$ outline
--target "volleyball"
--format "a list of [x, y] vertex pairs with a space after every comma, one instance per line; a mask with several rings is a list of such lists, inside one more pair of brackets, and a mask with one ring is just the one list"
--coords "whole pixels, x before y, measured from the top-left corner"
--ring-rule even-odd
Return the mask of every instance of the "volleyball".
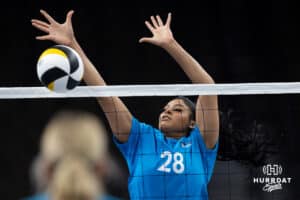
[[84, 72], [84, 68], [82, 60], [78, 53], [74, 49], [64, 45], [55, 45], [48, 48], [42, 52], [38, 59], [37, 66], [37, 71], [38, 77], [41, 83], [49, 89], [49, 90], [57, 92], [66, 92], [71, 90], [75, 88], [81, 82]]

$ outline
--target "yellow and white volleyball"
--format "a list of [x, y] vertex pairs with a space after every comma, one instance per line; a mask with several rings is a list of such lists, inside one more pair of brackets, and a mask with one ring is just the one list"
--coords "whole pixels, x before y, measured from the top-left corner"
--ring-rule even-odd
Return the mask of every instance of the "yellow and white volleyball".
[[43, 51], [40, 56], [37, 63], [37, 71], [38, 77], [42, 84], [52, 91], [59, 92], [66, 92], [71, 90], [75, 88], [81, 81], [83, 77], [84, 69], [83, 63], [81, 58], [77, 52], [73, 49], [67, 46], [63, 45], [55, 45]]

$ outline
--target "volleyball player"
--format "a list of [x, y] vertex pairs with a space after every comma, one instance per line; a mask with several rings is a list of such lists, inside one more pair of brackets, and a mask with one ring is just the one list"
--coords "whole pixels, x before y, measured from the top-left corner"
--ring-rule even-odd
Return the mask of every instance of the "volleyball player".
[[[97, 99], [108, 120], [114, 136], [114, 140], [127, 162], [130, 175], [128, 181], [128, 187], [131, 199], [168, 199], [177, 200], [208, 199], [207, 186], [210, 180], [213, 170], [218, 148], [219, 127], [218, 104], [217, 95], [198, 96], [196, 104], [184, 97], [178, 97], [167, 103], [159, 117], [158, 129], [140, 121], [129, 111], [120, 98], [116, 97], [101, 97]], [[154, 36], [142, 38], [138, 41], [156, 45], [162, 48], [172, 56], [192, 83], [214, 84], [214, 80], [205, 70], [175, 39], [171, 30], [171, 14], [169, 13], [165, 24], [159, 16], [152, 16], [144, 23]], [[105, 86], [106, 83], [96, 68], [88, 58], [77, 41], [72, 26], [72, 19], [73, 11], [68, 11], [65, 23], [59, 23], [46, 12], [41, 9], [41, 13], [48, 21], [33, 19], [31, 24], [38, 29], [46, 33], [46, 35], [35, 37], [39, 40], [48, 40], [74, 48], [82, 57], [85, 67], [84, 81], [89, 85]], [[161, 73], [157, 68], [157, 73]]]
[[53, 116], [46, 126], [41, 138], [40, 147], [39, 168], [41, 177], [44, 181], [44, 188], [35, 195], [23, 199], [26, 200], [111, 200], [117, 200], [119, 199], [107, 193], [104, 183], [104, 178], [107, 171], [108, 148], [107, 133], [103, 124], [97, 117], [92, 114], [87, 112], [67, 111], [61, 111]]

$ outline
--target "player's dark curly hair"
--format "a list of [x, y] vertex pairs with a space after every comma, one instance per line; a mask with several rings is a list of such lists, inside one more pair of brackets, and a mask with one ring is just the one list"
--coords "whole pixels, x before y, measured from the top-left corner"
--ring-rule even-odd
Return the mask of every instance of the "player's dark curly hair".
[[188, 98], [184, 96], [178, 96], [174, 99], [179, 99], [183, 101], [188, 108], [190, 109], [191, 113], [190, 118], [191, 120], [195, 120], [195, 111], [196, 107], [194, 102]]

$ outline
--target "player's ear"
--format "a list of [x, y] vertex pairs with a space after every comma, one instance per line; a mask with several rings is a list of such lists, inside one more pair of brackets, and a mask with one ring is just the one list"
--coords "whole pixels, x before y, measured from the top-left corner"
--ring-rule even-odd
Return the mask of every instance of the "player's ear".
[[191, 120], [189, 126], [190, 130], [191, 129], [195, 128], [196, 123], [195, 120]]

